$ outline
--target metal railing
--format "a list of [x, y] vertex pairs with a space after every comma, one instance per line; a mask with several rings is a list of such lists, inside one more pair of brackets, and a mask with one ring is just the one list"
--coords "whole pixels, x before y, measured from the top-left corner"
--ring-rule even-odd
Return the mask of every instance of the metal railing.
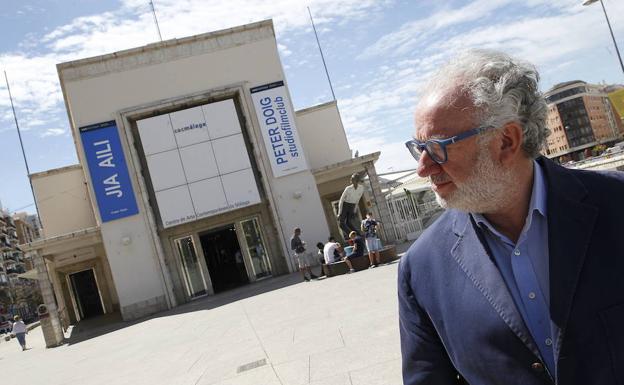
[[388, 204], [393, 222], [393, 227], [396, 239], [409, 240], [414, 239], [418, 237], [430, 223], [430, 221], [435, 215], [443, 210], [435, 201], [425, 202], [418, 203], [410, 194], [397, 197], [392, 197], [388, 200]]

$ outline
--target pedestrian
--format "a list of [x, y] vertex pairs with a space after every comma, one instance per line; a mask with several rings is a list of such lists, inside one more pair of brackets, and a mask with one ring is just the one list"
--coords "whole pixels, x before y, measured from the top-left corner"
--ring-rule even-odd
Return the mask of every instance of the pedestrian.
[[[294, 253], [295, 261], [302, 275], [304, 281], [308, 282], [312, 279], [319, 278], [313, 274], [310, 267], [310, 263], [308, 254], [305, 248], [305, 243], [300, 237], [302, 233], [301, 229], [298, 227], [293, 230], [293, 235], [291, 238], [291, 249]], [[305, 275], [307, 271], [309, 278]]]
[[546, 127], [547, 105], [538, 87], [538, 73], [534, 66], [497, 51], [473, 50], [462, 54], [440, 69], [424, 89], [416, 109], [414, 139], [406, 143], [417, 164], [418, 175], [429, 179], [438, 203], [447, 210], [414, 243], [400, 262], [398, 276], [400, 335], [404, 384], [456, 384], [462, 381], [479, 385], [514, 384], [614, 385], [624, 383], [624, 246], [621, 230], [624, 212], [624, 174], [620, 172], [596, 172], [564, 168], [540, 155], [550, 130]]
[[372, 212], [367, 212], [366, 219], [362, 221], [361, 225], [361, 229], [364, 234], [366, 246], [369, 256], [370, 268], [376, 267], [381, 263], [381, 259], [379, 250], [381, 249], [381, 242], [377, 235], [377, 230], [380, 226], [381, 222], [374, 219]]
[[348, 239], [348, 235], [352, 231], [358, 231], [354, 224], [356, 217], [357, 206], [364, 192], [364, 187], [361, 182], [359, 174], [355, 173], [351, 176], [351, 184], [345, 188], [339, 200], [338, 217], [339, 225], [345, 238]]
[[318, 276], [318, 277], [322, 277], [326, 275], [323, 269], [323, 264], [325, 264], [324, 253], [324, 245], [321, 241], [316, 244], [317, 250], [317, 260], [319, 264], [320, 268], [320, 272]]
[[23, 351], [27, 350], [26, 345], [26, 334], [28, 333], [27, 328], [25, 324], [19, 315], [14, 315], [14, 322], [12, 326], [12, 333], [14, 333], [16, 338], [18, 341]]

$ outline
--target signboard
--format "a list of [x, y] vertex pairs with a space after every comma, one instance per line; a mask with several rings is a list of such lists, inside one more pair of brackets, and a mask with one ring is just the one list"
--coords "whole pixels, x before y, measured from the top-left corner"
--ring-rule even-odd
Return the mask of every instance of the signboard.
[[163, 227], [167, 228], [262, 202], [261, 201], [234, 102], [230, 99], [208, 104], [136, 121]]
[[96, 197], [101, 219], [105, 222], [137, 214], [138, 209], [119, 136], [115, 120], [79, 128], [85, 154], [91, 178], [92, 187]]
[[250, 89], [265, 145], [270, 161], [273, 174], [276, 178], [302, 171], [308, 169], [307, 164], [297, 131], [294, 114], [283, 81], [276, 82], [256, 87]]

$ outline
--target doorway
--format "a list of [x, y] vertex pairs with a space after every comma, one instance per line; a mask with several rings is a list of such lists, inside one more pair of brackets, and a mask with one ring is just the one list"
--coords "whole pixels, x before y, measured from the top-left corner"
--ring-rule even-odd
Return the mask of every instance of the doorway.
[[80, 272], [69, 274], [68, 278], [73, 296], [80, 320], [82, 320], [98, 316], [104, 314], [104, 310], [96, 279], [95, 274], [93, 269], [89, 269]]
[[200, 242], [212, 282], [213, 288], [215, 293], [247, 284], [249, 280], [234, 224], [221, 229], [199, 234]]

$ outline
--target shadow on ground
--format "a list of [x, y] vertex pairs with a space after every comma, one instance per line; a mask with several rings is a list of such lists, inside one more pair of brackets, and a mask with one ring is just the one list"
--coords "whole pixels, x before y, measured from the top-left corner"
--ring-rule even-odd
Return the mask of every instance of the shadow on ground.
[[152, 319], [202, 310], [209, 310], [215, 308], [254, 296], [266, 293], [300, 283], [302, 279], [299, 273], [291, 274], [270, 278], [210, 296], [200, 298], [172, 309], [133, 321], [123, 321], [119, 313], [113, 313], [81, 321], [71, 327], [66, 334], [65, 345], [72, 345], [116, 331], [126, 327], [144, 322]]
[[[211, 296], [204, 297], [179, 306], [175, 308], [133, 321], [123, 321], [119, 313], [108, 314], [91, 319], [84, 320], [71, 327], [66, 334], [65, 344], [72, 345], [116, 331], [132, 325], [138, 324], [153, 319], [203, 310], [209, 310], [241, 300], [266, 293], [293, 285], [301, 283], [301, 276], [299, 272], [291, 274], [279, 276], [246, 285]], [[397, 253], [401, 256], [409, 248], [410, 243], [397, 244]], [[318, 272], [318, 267], [313, 267], [313, 272]], [[398, 263], [397, 259], [389, 264]]]

